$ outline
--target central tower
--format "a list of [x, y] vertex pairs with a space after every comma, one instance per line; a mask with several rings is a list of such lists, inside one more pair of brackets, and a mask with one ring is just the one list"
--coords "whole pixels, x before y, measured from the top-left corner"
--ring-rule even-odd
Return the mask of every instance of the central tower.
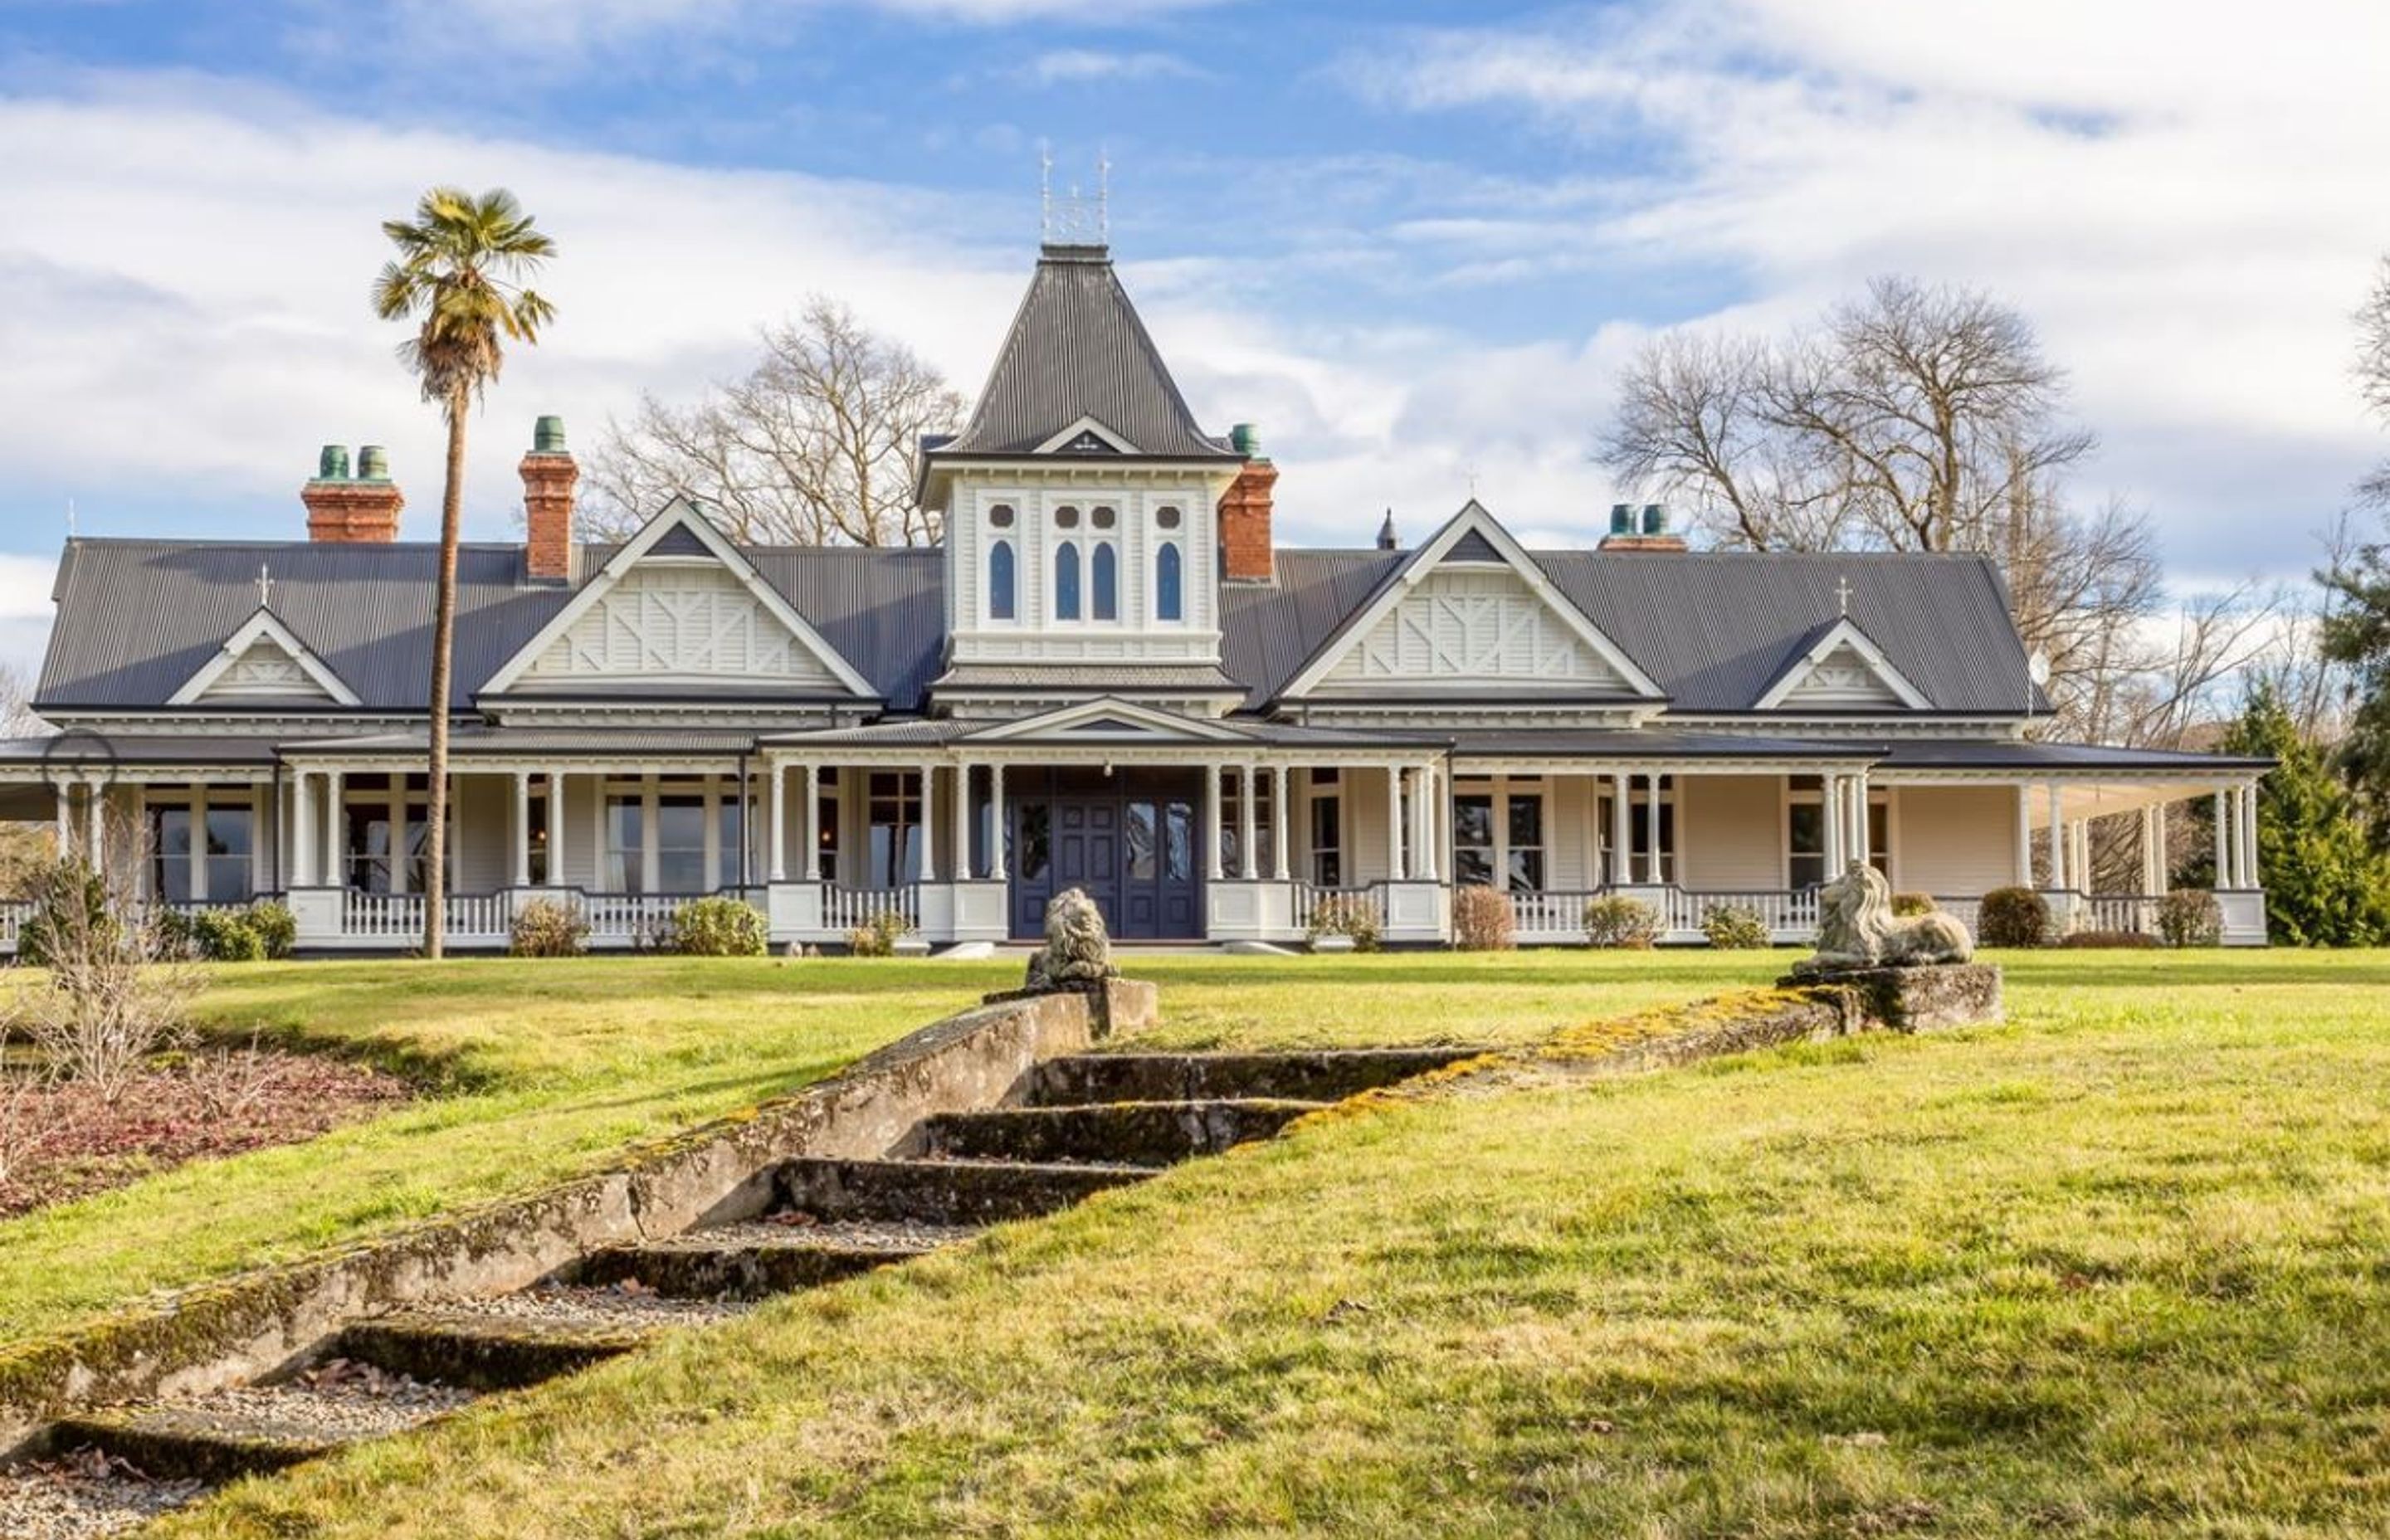
[[967, 427], [953, 439], [924, 444], [923, 502], [944, 514], [949, 650], [946, 674], [932, 686], [936, 706], [956, 714], [1004, 714], [1102, 693], [1212, 715], [1229, 710], [1240, 694], [1220, 671], [1218, 504], [1244, 468], [1245, 454], [1198, 426], [1119, 279], [1105, 244], [1048, 240]]

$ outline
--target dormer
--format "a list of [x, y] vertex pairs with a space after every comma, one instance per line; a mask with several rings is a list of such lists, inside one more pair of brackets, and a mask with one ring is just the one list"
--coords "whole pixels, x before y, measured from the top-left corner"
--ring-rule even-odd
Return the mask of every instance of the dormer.
[[921, 499], [944, 516], [951, 664], [1212, 665], [1218, 665], [1219, 502], [1238, 481], [1248, 456], [1197, 424], [1101, 245], [1047, 243], [967, 427], [951, 440], [924, 446]]

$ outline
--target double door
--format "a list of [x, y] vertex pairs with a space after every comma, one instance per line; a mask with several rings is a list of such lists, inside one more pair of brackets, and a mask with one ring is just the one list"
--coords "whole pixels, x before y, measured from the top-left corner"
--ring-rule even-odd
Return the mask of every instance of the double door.
[[1054, 770], [1011, 794], [1009, 813], [1011, 930], [1017, 939], [1041, 937], [1046, 905], [1056, 893], [1076, 886], [1098, 905], [1113, 937], [1129, 940], [1201, 939], [1202, 924], [1199, 838], [1202, 791], [1200, 777], [1186, 772], [1125, 771], [1108, 776], [1099, 773]]

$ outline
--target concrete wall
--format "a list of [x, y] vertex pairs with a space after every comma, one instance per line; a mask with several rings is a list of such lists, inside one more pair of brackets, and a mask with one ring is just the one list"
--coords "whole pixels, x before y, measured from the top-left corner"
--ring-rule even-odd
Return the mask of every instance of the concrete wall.
[[2017, 795], [2013, 787], [1900, 787], [1893, 789], [1895, 882], [1900, 890], [1959, 896], [1975, 895], [2016, 881]]

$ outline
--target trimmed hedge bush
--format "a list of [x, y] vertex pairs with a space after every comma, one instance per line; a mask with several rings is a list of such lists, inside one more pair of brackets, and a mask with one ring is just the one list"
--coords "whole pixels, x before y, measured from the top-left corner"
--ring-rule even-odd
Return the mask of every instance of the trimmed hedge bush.
[[1381, 947], [1381, 932], [1375, 906], [1367, 894], [1330, 895], [1316, 901], [1306, 930], [1306, 940], [1315, 946], [1325, 936], [1339, 936], [1351, 939], [1355, 952], [1374, 953]]
[[863, 925], [849, 931], [847, 941], [852, 955], [860, 957], [882, 957], [893, 956], [898, 940], [914, 930], [913, 925], [895, 910], [883, 910], [870, 917]]
[[1453, 918], [1456, 947], [1464, 951], [1508, 951], [1515, 947], [1515, 910], [1509, 896], [1484, 885], [1471, 885], [1459, 888], [1453, 894]]
[[691, 900], [679, 905], [674, 912], [668, 949], [675, 954], [695, 956], [758, 956], [767, 954], [768, 937], [765, 917], [748, 902], [729, 895], [713, 895]]
[[1766, 949], [1773, 945], [1773, 937], [1762, 918], [1754, 910], [1739, 905], [1722, 904], [1710, 906], [1704, 914], [1702, 926], [1704, 936], [1713, 948], [1723, 950], [1744, 950]]
[[248, 962], [263, 960], [267, 955], [266, 945], [247, 908], [234, 909], [210, 908], [198, 911], [191, 917], [190, 934], [197, 955], [212, 962]]
[[1661, 913], [1648, 902], [1625, 894], [1604, 894], [1588, 901], [1581, 918], [1591, 947], [1608, 949], [1649, 949], [1656, 943], [1662, 930]]
[[2024, 948], [2045, 946], [2051, 940], [2051, 918], [2049, 905], [2039, 892], [2025, 888], [2007, 887], [1987, 892], [1980, 902], [1977, 942], [1985, 947]]
[[540, 896], [524, 904], [517, 912], [510, 927], [510, 955], [522, 957], [570, 957], [585, 954], [590, 927], [579, 905]]
[[2166, 945], [2178, 948], [2209, 947], [2220, 945], [2223, 919], [2220, 904], [2212, 891], [2182, 890], [2164, 894], [2159, 903], [2156, 919], [2159, 936]]
[[2062, 949], [2156, 949], [2161, 944], [2157, 937], [2143, 932], [2114, 930], [2081, 930], [2069, 933], [2055, 943]]
[[260, 939], [265, 958], [277, 960], [289, 958], [295, 950], [297, 930], [295, 917], [287, 905], [277, 900], [265, 899], [251, 904], [247, 912], [249, 923]]
[[1891, 900], [1892, 914], [1896, 918], [1915, 918], [1934, 912], [1937, 906], [1932, 895], [1919, 892], [1901, 892], [1894, 894]]

